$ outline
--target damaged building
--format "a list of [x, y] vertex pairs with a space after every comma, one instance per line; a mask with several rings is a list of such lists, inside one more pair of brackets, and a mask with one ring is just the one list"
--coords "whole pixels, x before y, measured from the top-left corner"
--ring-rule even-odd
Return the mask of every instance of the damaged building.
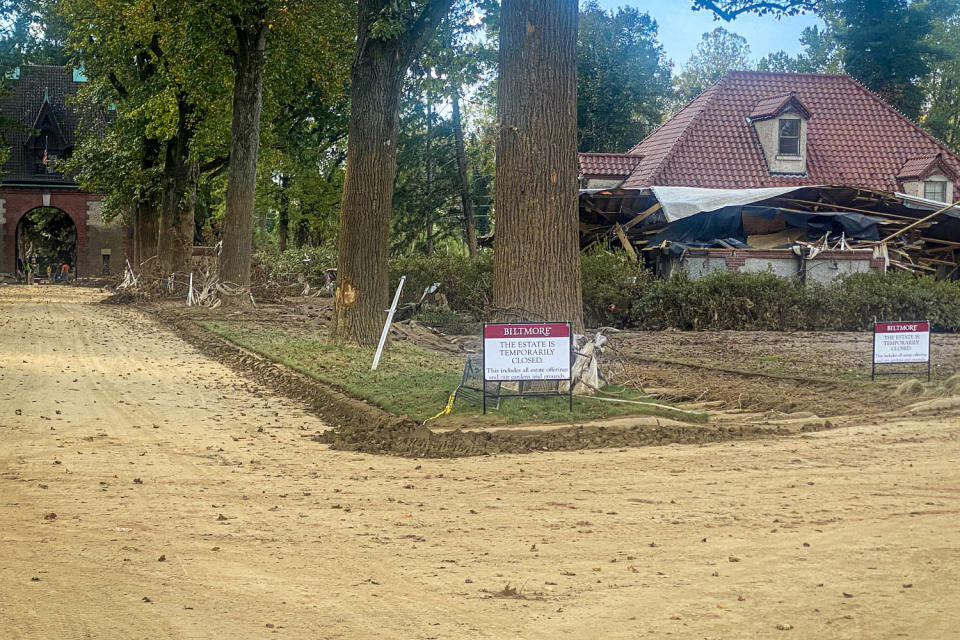
[[731, 71], [628, 152], [620, 154], [579, 153], [581, 183], [580, 220], [582, 245], [616, 244], [664, 276], [682, 270], [695, 277], [714, 271], [770, 271], [824, 283], [849, 273], [903, 269], [944, 278], [957, 278], [960, 261], [960, 208], [953, 207], [960, 168], [960, 157], [847, 75]]

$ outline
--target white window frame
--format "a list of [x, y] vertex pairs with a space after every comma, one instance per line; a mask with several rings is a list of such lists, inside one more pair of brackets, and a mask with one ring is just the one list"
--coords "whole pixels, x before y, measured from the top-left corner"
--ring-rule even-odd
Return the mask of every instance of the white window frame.
[[[939, 202], [946, 202], [947, 196], [947, 184], [945, 180], [925, 180], [923, 183], [923, 196], [925, 199], [932, 200]], [[935, 187], [939, 193], [935, 196], [928, 195], [928, 188]]]
[[[801, 141], [802, 127], [802, 120], [799, 118], [792, 117], [788, 118], [780, 118], [778, 121], [777, 134], [778, 132], [778, 146], [777, 148], [779, 156], [796, 157], [802, 157]], [[783, 127], [785, 121], [791, 121], [796, 122], [796, 136], [783, 136]], [[785, 140], [796, 140], [796, 152], [784, 151], [783, 142]]]

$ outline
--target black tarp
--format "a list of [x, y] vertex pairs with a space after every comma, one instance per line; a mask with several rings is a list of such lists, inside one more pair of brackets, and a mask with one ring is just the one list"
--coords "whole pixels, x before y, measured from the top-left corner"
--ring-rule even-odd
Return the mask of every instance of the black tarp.
[[747, 240], [742, 217], [746, 215], [772, 220], [778, 216], [782, 217], [788, 227], [807, 228], [809, 239], [819, 239], [825, 234], [836, 236], [843, 234], [852, 240], [880, 240], [878, 224], [882, 219], [858, 213], [842, 212], [821, 212], [811, 213], [790, 211], [775, 207], [751, 205], [725, 207], [711, 212], [703, 212], [675, 221], [648, 240], [647, 247], [657, 246], [666, 240], [687, 245], [716, 246], [714, 241], [731, 239], [745, 244]]

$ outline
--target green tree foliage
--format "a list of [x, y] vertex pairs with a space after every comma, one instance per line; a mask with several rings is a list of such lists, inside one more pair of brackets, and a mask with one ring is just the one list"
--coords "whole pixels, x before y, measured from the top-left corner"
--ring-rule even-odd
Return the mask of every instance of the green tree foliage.
[[761, 71], [809, 73], [842, 73], [843, 67], [838, 43], [832, 31], [815, 26], [805, 28], [801, 34], [800, 41], [804, 48], [802, 52], [795, 56], [791, 56], [782, 50], [769, 54], [760, 59], [757, 64], [757, 69]]
[[466, 87], [475, 94], [483, 90], [495, 67], [495, 50], [476, 36], [481, 26], [473, 15], [475, 7], [472, 2], [456, 2], [408, 76], [401, 107], [394, 209], [391, 225], [391, 253], [422, 252], [427, 254], [444, 245], [459, 252], [466, 237], [463, 218], [462, 185], [457, 163], [455, 122], [452, 117], [452, 96], [460, 97]]
[[[41, 64], [62, 65], [68, 62], [62, 39], [63, 35], [62, 25], [44, 12], [42, 3], [38, 0], [0, 0], [0, 99], [9, 91], [11, 83], [15, 82], [19, 67], [26, 65], [37, 65]], [[9, 158], [9, 146], [4, 135], [6, 131], [23, 125], [0, 114], [0, 166]]]
[[775, 17], [795, 15], [799, 13], [818, 11], [822, 3], [815, 0], [693, 0], [693, 10], [709, 10], [719, 19], [729, 21], [744, 13], [753, 13]]
[[911, 119], [918, 119], [925, 100], [924, 90], [919, 83], [929, 75], [931, 58], [938, 58], [939, 54], [929, 43], [927, 38], [932, 28], [931, 18], [923, 3], [908, 4], [907, 0], [838, 0], [834, 6], [835, 14], [828, 19], [841, 48], [845, 71]]
[[608, 12], [601, 9], [595, 0], [590, 0], [581, 7], [579, 16], [578, 49], [578, 145], [579, 151], [602, 152], [624, 152], [649, 134], [661, 121], [671, 87], [671, 64], [666, 58], [662, 46], [657, 40], [657, 23], [649, 15], [629, 6]]
[[932, 18], [932, 27], [928, 40], [931, 45], [945, 54], [932, 63], [931, 73], [921, 86], [927, 96], [927, 103], [925, 111], [921, 118], [921, 124], [934, 135], [938, 137], [955, 150], [960, 150], [960, 3], [955, 0], [936, 0], [925, 4]]
[[675, 95], [680, 106], [699, 95], [708, 87], [716, 82], [728, 71], [751, 69], [750, 48], [745, 38], [718, 26], [713, 31], [703, 34], [702, 39], [679, 75], [675, 80]]

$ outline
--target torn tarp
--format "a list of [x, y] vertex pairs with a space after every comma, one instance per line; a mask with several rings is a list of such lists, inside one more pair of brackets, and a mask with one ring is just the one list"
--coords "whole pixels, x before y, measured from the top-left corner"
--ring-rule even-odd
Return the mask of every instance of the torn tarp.
[[659, 246], [664, 240], [690, 245], [712, 243], [719, 239], [732, 239], [746, 244], [748, 235], [744, 227], [744, 220], [752, 218], [770, 221], [775, 224], [769, 227], [769, 232], [788, 227], [806, 229], [810, 239], [820, 238], [825, 235], [836, 236], [842, 235], [855, 240], [878, 240], [880, 236], [877, 225], [882, 219], [862, 214], [843, 212], [819, 212], [813, 213], [790, 211], [774, 207], [746, 205], [724, 207], [719, 210], [695, 214], [672, 223], [647, 241], [647, 247]]

